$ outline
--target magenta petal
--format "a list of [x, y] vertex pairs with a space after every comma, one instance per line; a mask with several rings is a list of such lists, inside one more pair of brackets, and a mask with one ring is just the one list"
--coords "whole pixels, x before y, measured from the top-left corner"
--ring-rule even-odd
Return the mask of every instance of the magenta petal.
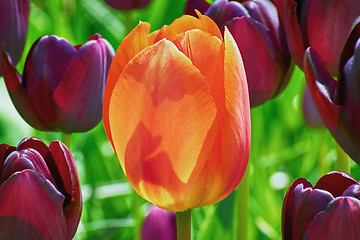
[[[61, 193], [57, 191], [53, 185], [39, 174], [30, 170], [26, 170], [14, 174], [5, 182], [0, 186], [0, 221], [5, 222], [10, 216], [11, 223], [15, 225], [11, 226], [19, 231], [10, 231], [6, 229], [0, 228], [0, 234], [5, 239], [19, 239], [23, 236], [29, 235], [28, 239], [36, 236], [41, 235], [43, 239], [71, 239], [66, 237], [66, 233], [67, 229], [65, 217], [63, 211], [63, 204], [64, 198]], [[11, 236], [4, 236], [4, 234], [15, 234]]]
[[199, 11], [200, 13], [204, 14], [210, 6], [210, 5], [207, 1], [203, 0], [186, 0], [184, 11], [185, 14], [195, 16], [196, 18], [197, 14], [195, 13], [195, 9]]
[[75, 234], [79, 221], [81, 215], [82, 207], [82, 198], [79, 180], [75, 162], [73, 158], [71, 153], [65, 145], [59, 141], [54, 141], [49, 145], [49, 149], [54, 159], [58, 173], [57, 173], [61, 178], [63, 182], [65, 190], [70, 196], [69, 200], [65, 199], [64, 208], [65, 213], [67, 221], [68, 231], [68, 239], [71, 239]]
[[305, 53], [304, 60], [304, 65], [306, 78], [308, 87], [318, 111], [322, 119], [329, 129], [333, 129], [337, 127], [338, 123], [341, 106], [337, 105], [338, 85], [338, 81], [332, 78], [326, 67], [324, 63], [317, 53], [312, 48], [308, 48]]
[[335, 197], [342, 196], [344, 191], [350, 186], [357, 183], [355, 179], [353, 177], [346, 173], [342, 173], [335, 171], [334, 171], [325, 175], [319, 179], [314, 188], [315, 189], [321, 189], [329, 192]]
[[331, 202], [326, 210], [317, 215], [314, 220], [310, 225], [307, 231], [308, 239], [316, 239], [337, 240], [342, 239], [353, 240], [360, 239], [360, 202], [358, 199], [350, 197], [338, 197]]
[[360, 200], [360, 187], [359, 183], [355, 184], [354, 184], [350, 186], [344, 191], [343, 196], [346, 197], [353, 197], [359, 200]]
[[149, 213], [144, 222], [141, 232], [141, 240], [176, 240], [176, 216], [175, 212], [170, 212], [160, 208], [154, 205], [150, 207]]
[[105, 0], [106, 3], [110, 6], [116, 9], [121, 10], [128, 10], [132, 9], [143, 8], [147, 6], [149, 4], [151, 0]]

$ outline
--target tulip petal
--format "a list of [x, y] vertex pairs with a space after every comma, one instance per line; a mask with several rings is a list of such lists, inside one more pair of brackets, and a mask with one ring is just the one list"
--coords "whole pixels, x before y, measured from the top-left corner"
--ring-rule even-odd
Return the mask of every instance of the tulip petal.
[[333, 0], [327, 1], [310, 1], [307, 16], [307, 30], [309, 45], [316, 50], [320, 57], [328, 68], [331, 74], [337, 74], [339, 69], [340, 55], [344, 45], [348, 36], [354, 20], [359, 16], [360, 10], [360, 5], [358, 0], [345, 0], [341, 1]]
[[356, 184], [356, 180], [353, 177], [346, 173], [342, 173], [334, 171], [327, 174], [320, 178], [316, 184], [314, 188], [317, 189], [321, 189], [329, 192], [335, 197], [342, 196], [344, 191], [350, 186], [354, 184]]
[[[181, 199], [187, 198], [186, 193], [178, 186], [183, 186], [188, 180], [197, 164], [198, 157], [207, 134], [215, 119], [216, 111], [214, 103], [207, 87], [205, 78], [201, 75], [200, 71], [194, 67], [190, 60], [178, 50], [174, 44], [164, 39], [142, 51], [131, 60], [120, 76], [111, 97], [109, 110], [110, 120], [110, 126], [115, 146], [121, 165], [131, 184], [139, 194], [149, 201], [168, 210], [186, 210], [190, 206], [171, 206], [175, 203], [167, 193], [172, 191], [172, 196]], [[167, 194], [169, 198], [161, 198]]]
[[322, 119], [329, 129], [334, 129], [338, 124], [340, 109], [341, 109], [336, 100], [338, 88], [338, 82], [332, 78], [326, 67], [324, 63], [314, 49], [308, 48], [306, 51], [304, 59], [304, 66], [307, 83], [308, 87], [318, 111]]
[[0, 173], [1, 173], [3, 165], [3, 163], [11, 152], [15, 151], [16, 149], [15, 147], [7, 145], [8, 144], [1, 143], [0, 146]]
[[[0, 231], [5, 231], [5, 233], [0, 232], [0, 237], [10, 233], [14, 236], [5, 236], [9, 239], [21, 239], [20, 236], [26, 236], [28, 233], [27, 239], [38, 239], [36, 238], [31, 238], [41, 235], [42, 239], [66, 239], [66, 230], [67, 230], [65, 217], [63, 213], [63, 204], [64, 198], [55, 188], [52, 184], [40, 175], [30, 170], [25, 170], [25, 171], [13, 174], [8, 180], [1, 185], [0, 190], [0, 222], [5, 222], [8, 217], [12, 216], [20, 220], [12, 219], [14, 225], [10, 227], [17, 230], [12, 232], [8, 230], [0, 228]], [[22, 192], [19, 196], [18, 192]]]
[[294, 220], [294, 212], [293, 214], [294, 208], [294, 201], [295, 203], [294, 194], [294, 190], [298, 185], [302, 185], [302, 189], [308, 188], [312, 188], [312, 186], [310, 182], [309, 182], [304, 178], [299, 178], [295, 180], [294, 180], [290, 187], [288, 189], [285, 196], [282, 209], [282, 235], [283, 239], [293, 239], [293, 235], [292, 228]]
[[70, 196], [64, 195], [67, 197], [64, 201], [64, 210], [67, 222], [68, 229], [67, 232], [68, 234], [67, 239], [71, 239], [75, 235], [81, 214], [82, 206], [82, 198], [79, 180], [76, 165], [71, 153], [65, 145], [59, 141], [53, 141], [49, 146], [49, 150], [54, 158], [50, 158], [55, 162], [51, 163], [49, 161], [48, 165], [56, 164], [57, 173], [53, 172], [52, 175], [60, 177], [59, 181], [62, 181], [66, 191]]
[[[105, 85], [106, 77], [111, 60], [107, 57], [114, 54], [110, 52], [107, 41], [101, 38], [97, 40], [92, 40], [81, 46], [74, 57], [71, 60], [69, 65], [64, 74], [63, 79], [55, 90], [53, 95], [59, 111], [58, 115], [59, 125], [68, 127], [66, 129], [61, 129], [62, 132], [87, 131], [95, 126], [100, 122], [102, 113], [102, 102]], [[72, 92], [68, 90], [72, 88]], [[75, 102], [78, 104], [73, 104]]]
[[22, 78], [18, 72], [12, 64], [10, 59], [6, 52], [2, 48], [1, 53], [1, 64], [2, 72], [7, 89], [12, 101], [18, 112], [21, 116], [28, 124], [37, 129], [45, 131], [51, 131], [43, 122], [39, 117], [33, 105], [22, 84]]
[[115, 54], [110, 67], [108, 74], [105, 88], [104, 92], [103, 107], [103, 122], [105, 131], [107, 135], [109, 141], [113, 147], [114, 150], [113, 142], [109, 124], [109, 108], [111, 95], [117, 81], [120, 75], [125, 67], [132, 58], [142, 50], [147, 47], [153, 43], [149, 35], [151, 25], [145, 22], [140, 22], [123, 40], [120, 45]]
[[360, 239], [360, 202], [358, 199], [350, 197], [338, 197], [331, 202], [326, 210], [318, 214], [308, 228], [307, 233], [309, 239], [325, 239], [329, 240], [350, 239]]
[[161, 28], [155, 38], [155, 42], [159, 41], [165, 38], [171, 41], [178, 35], [185, 32], [190, 30], [197, 29], [207, 32], [214, 36], [218, 38], [222, 41], [223, 39], [220, 31], [218, 27], [212, 19], [205, 15], [201, 15], [198, 11], [197, 13], [199, 18], [194, 17], [189, 15], [184, 15], [181, 17], [174, 20], [170, 25], [166, 25]]
[[344, 197], [348, 196], [349, 197], [353, 197], [359, 200], [360, 200], [360, 183], [356, 183], [358, 184], [354, 184], [350, 186], [344, 191], [343, 195]]
[[203, 0], [186, 0], [184, 11], [185, 14], [194, 16], [195, 18], [197, 15], [195, 11], [196, 10], [197, 10], [202, 14], [204, 14], [210, 6], [210, 5], [207, 1]]
[[[279, 83], [278, 82], [282, 80], [280, 71], [283, 70], [277, 66], [279, 61], [277, 52], [275, 52], [276, 47], [276, 40], [272, 38], [268, 28], [267, 29], [260, 23], [250, 18], [242, 17], [229, 22], [227, 25], [231, 33], [235, 38], [240, 51], [243, 58], [246, 71], [247, 80], [250, 94], [250, 102], [252, 107], [262, 104], [273, 97]], [[259, 69], [263, 69], [260, 72]]]

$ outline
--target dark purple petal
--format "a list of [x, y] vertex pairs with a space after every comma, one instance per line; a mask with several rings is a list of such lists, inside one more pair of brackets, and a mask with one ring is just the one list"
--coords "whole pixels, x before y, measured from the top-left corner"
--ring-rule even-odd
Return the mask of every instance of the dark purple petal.
[[316, 239], [337, 240], [342, 239], [353, 240], [360, 239], [360, 202], [358, 199], [350, 197], [338, 197], [331, 202], [326, 210], [318, 214], [308, 228], [307, 233], [309, 239]]
[[277, 49], [275, 39], [272, 39], [268, 29], [258, 22], [248, 17], [241, 17], [227, 23], [227, 26], [234, 38], [238, 46], [243, 59], [247, 78], [250, 97], [250, 102], [252, 107], [259, 105], [274, 97], [274, 94], [281, 84], [284, 69], [280, 64], [279, 55], [276, 51]]
[[[29, 234], [27, 239], [31, 239], [31, 236], [41, 235], [42, 239], [64, 239], [68, 240], [72, 239], [65, 236], [67, 231], [66, 220], [63, 211], [63, 205], [64, 197], [52, 184], [39, 174], [31, 170], [27, 170], [13, 174], [6, 182], [4, 182], [0, 187], [0, 214], [1, 222], [5, 222], [7, 217], [16, 217], [11, 219], [13, 226], [11, 227], [19, 231], [11, 231], [1, 228], [0, 231], [5, 230], [5, 232], [0, 232], [0, 236], [4, 237], [4, 239], [21, 239], [20, 237]], [[16, 234], [12, 236], [5, 236], [2, 234]], [[20, 218], [20, 222], [16, 220]]]
[[336, 128], [338, 124], [340, 111], [341, 107], [337, 105], [338, 85], [338, 81], [332, 78], [330, 74], [327, 69], [325, 64], [315, 50], [309, 47], [306, 51], [304, 58], [304, 65], [307, 84], [313, 100], [322, 119], [328, 128], [332, 129]]
[[66, 39], [53, 36], [45, 36], [38, 39], [32, 47], [29, 53], [25, 64], [23, 85], [38, 115], [47, 126], [53, 128], [57, 121], [57, 113], [55, 110], [55, 103], [53, 99], [53, 93], [63, 79], [64, 73], [67, 66], [69, 66], [71, 58], [76, 54], [76, 50]]
[[357, 183], [355, 179], [350, 175], [346, 173], [342, 173], [335, 171], [334, 171], [327, 174], [320, 178], [314, 187], [314, 189], [321, 189], [329, 192], [335, 197], [342, 196], [345, 190], [350, 186]]
[[250, 17], [250, 16], [246, 8], [241, 4], [237, 2], [233, 2], [233, 1], [229, 2], [226, 0], [217, 0], [211, 5], [205, 14], [214, 20], [214, 21], [219, 27], [223, 27], [226, 22], [231, 21], [235, 18], [239, 18], [243, 16]]
[[323, 190], [313, 189], [309, 187], [305, 188], [301, 183], [295, 187], [293, 194], [293, 214], [292, 219], [293, 217], [292, 229], [293, 239], [302, 239], [309, 225], [313, 220], [313, 219], [317, 214], [325, 209], [329, 202], [333, 200], [333, 196], [328, 192]]
[[39, 117], [35, 110], [35, 109], [22, 84], [22, 78], [11, 62], [6, 52], [0, 47], [1, 53], [1, 66], [5, 83], [9, 94], [14, 105], [18, 112], [27, 123], [33, 127], [40, 130], [46, 131], [50, 130]]
[[108, 71], [114, 52], [110, 44], [104, 38], [100, 38], [96, 40], [91, 40], [81, 46], [76, 54], [71, 60], [70, 64], [66, 69], [62, 81], [55, 90], [53, 96], [58, 107], [59, 125], [60, 130], [64, 132], [81, 132], [90, 130], [100, 122], [102, 114], [102, 101], [105, 84]]
[[359, 183], [355, 184], [354, 184], [350, 186], [344, 191], [343, 196], [346, 197], [353, 197], [359, 200], [360, 200], [360, 187]]
[[143, 8], [147, 6], [150, 2], [152, 0], [105, 0], [105, 4], [106, 3], [113, 8], [120, 10], [128, 10], [132, 9]]
[[6, 145], [8, 144], [1, 143], [0, 146], [0, 172], [1, 174], [3, 164], [6, 159], [10, 153], [11, 153], [16, 150], [16, 148], [12, 146]]
[[294, 180], [290, 187], [288, 189], [285, 196], [282, 208], [282, 235], [283, 239], [288, 240], [293, 239], [293, 234], [292, 230], [295, 218], [294, 197], [294, 190], [298, 185], [302, 185], [304, 189], [305, 188], [312, 188], [312, 186], [310, 182], [303, 178], [299, 178], [295, 180]]
[[176, 240], [176, 216], [175, 212], [170, 212], [160, 208], [154, 205], [150, 207], [149, 213], [145, 219], [142, 229], [141, 234], [141, 240]]
[[337, 74], [339, 69], [340, 55], [354, 21], [359, 16], [360, 10], [360, 5], [358, 0], [345, 0], [341, 1], [335, 0], [329, 0], [327, 1], [310, 1], [307, 16], [307, 33], [309, 44], [312, 48], [316, 50], [320, 57], [322, 59], [332, 75]]
[[[12, 58], [14, 65], [16, 65], [20, 58], [24, 47], [27, 33], [30, 7], [30, 0], [0, 0], [0, 47], [3, 43], [6, 50]], [[2, 60], [0, 58], [0, 65]], [[1, 68], [0, 70], [0, 77], [1, 75]]]
[[207, 1], [203, 0], [186, 0], [184, 11], [185, 14], [190, 15], [197, 17], [197, 14], [195, 13], [195, 9], [199, 11], [202, 15], [203, 14], [207, 11], [210, 6], [210, 5]]
[[71, 195], [67, 195], [64, 201], [64, 210], [66, 218], [68, 228], [67, 232], [68, 232], [67, 239], [71, 239], [75, 235], [76, 231], [80, 218], [82, 210], [82, 198], [79, 180], [75, 162], [71, 153], [65, 145], [59, 141], [54, 141], [49, 145], [49, 149], [56, 165], [57, 170], [60, 177], [63, 183], [66, 193]]

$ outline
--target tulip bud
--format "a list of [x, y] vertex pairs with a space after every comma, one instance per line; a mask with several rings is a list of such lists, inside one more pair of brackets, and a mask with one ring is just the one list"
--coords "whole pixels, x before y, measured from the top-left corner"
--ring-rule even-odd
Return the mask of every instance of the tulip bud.
[[176, 216], [175, 212], [170, 212], [160, 208], [154, 205], [152, 205], [149, 210], [149, 212], [144, 222], [141, 232], [141, 240], [176, 240], [177, 236], [176, 229]]
[[109, 5], [111, 7], [120, 10], [128, 10], [142, 8], [146, 7], [151, 1], [152, 0], [105, 0], [105, 3]]
[[314, 188], [306, 179], [302, 178], [296, 179], [289, 188], [286, 194], [283, 205], [282, 214], [282, 235], [284, 240], [321, 239], [333, 240], [342, 239], [360, 239], [360, 225], [358, 224], [360, 220], [360, 197], [359, 193], [360, 185], [354, 178], [346, 173], [332, 172], [320, 178]]
[[[238, 46], [243, 59], [248, 83], [251, 107], [260, 105], [275, 97], [283, 91], [290, 79], [293, 70], [293, 66], [287, 46], [283, 28], [279, 21], [277, 10], [273, 3], [268, 0], [241, 1], [241, 3], [233, 1], [223, 0], [217, 0], [208, 8], [205, 14], [213, 19], [222, 30], [226, 26], [233, 36]], [[204, 4], [205, 0], [188, 0], [186, 7], [187, 13], [191, 13], [190, 6], [197, 6]]]
[[71, 153], [64, 144], [58, 141], [54, 141], [47, 147], [40, 139], [34, 138], [25, 138], [19, 143], [17, 147], [13, 147], [6, 144], [0, 144], [0, 206], [0, 235], [2, 239], [43, 239], [66, 240], [72, 239], [75, 234], [80, 219], [82, 208], [82, 200], [80, 186], [76, 166]]
[[323, 60], [331, 75], [335, 75], [339, 69], [340, 57], [342, 50], [354, 21], [360, 14], [360, 5], [358, 0], [346, 0], [340, 1], [336, 0], [320, 1], [315, 1], [305, 0], [301, 1], [291, 0], [282, 0], [282, 4], [278, 2], [281, 0], [275, 0], [279, 11], [282, 16], [284, 23], [287, 40], [291, 54], [297, 65], [304, 70], [303, 59], [305, 51], [309, 46], [315, 50]]
[[[0, 0], [0, 51], [4, 46], [6, 52], [10, 55], [13, 61], [14, 65], [16, 65], [20, 58], [24, 47], [27, 33], [30, 7], [30, 0]], [[0, 67], [0, 77], [2, 72]], [[1, 64], [1, 57], [0, 59], [0, 66]]]
[[142, 22], [122, 41], [115, 55], [110, 68], [104, 95], [103, 114], [103, 121], [106, 134], [118, 157], [124, 172], [133, 188], [146, 200], [164, 209], [171, 211], [182, 211], [215, 203], [225, 198], [236, 188], [242, 177], [247, 165], [250, 147], [250, 112], [249, 99], [245, 73], [241, 57], [234, 39], [226, 28], [223, 38], [217, 26], [209, 17], [199, 14], [199, 18], [186, 15], [150, 34], [150, 24]]
[[55, 36], [44, 36], [38, 39], [33, 45], [27, 57], [22, 77], [17, 71], [11, 63], [11, 60], [3, 50], [1, 55], [4, 78], [9, 94], [17, 110], [27, 123], [40, 130], [49, 131], [58, 131], [70, 133], [88, 131], [97, 125], [101, 119], [103, 93], [107, 74], [114, 52], [110, 44], [103, 38], [97, 34], [90, 37], [87, 43], [82, 45], [72, 46], [66, 39]]
[[342, 52], [340, 66], [340, 71], [337, 75], [337, 80], [333, 79], [328, 67], [316, 50], [311, 47], [305, 53], [304, 65], [306, 78], [308, 86], [316, 107], [323, 121], [336, 141], [353, 160], [360, 164], [360, 103], [359, 99], [360, 91], [360, 73], [359, 69], [360, 53], [360, 18], [357, 18]]

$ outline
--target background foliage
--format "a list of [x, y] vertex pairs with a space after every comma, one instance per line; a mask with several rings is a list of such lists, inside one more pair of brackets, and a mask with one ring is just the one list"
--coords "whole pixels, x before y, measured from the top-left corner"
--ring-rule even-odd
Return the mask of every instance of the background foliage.
[[[281, 239], [281, 212], [282, 202], [287, 188], [295, 178], [305, 177], [314, 184], [320, 175], [335, 169], [336, 145], [327, 129], [311, 129], [304, 124], [302, 113], [302, 94], [305, 81], [303, 72], [296, 68], [288, 87], [279, 97], [261, 106], [252, 109], [252, 142], [249, 167], [250, 173], [249, 224], [249, 239]], [[82, 217], [75, 239], [139, 239], [142, 221], [150, 205], [139, 197], [132, 189], [125, 178], [118, 161], [108, 142], [101, 122], [96, 128], [87, 133], [73, 134], [71, 150], [77, 163], [84, 201]], [[162, 25], [171, 23], [174, 19], [182, 15], [185, 0], [153, 0], [147, 8], [128, 12], [118, 11], [110, 8], [101, 0], [32, 0], [28, 34], [24, 53], [17, 67], [21, 74], [26, 56], [33, 42], [43, 34], [65, 37], [74, 45], [84, 43], [91, 34], [99, 33], [105, 37], [116, 50], [122, 40], [130, 30], [138, 24], [139, 20], [149, 22], [154, 30], [159, 29]], [[232, 194], [225, 200], [215, 205], [193, 210], [193, 239], [203, 240], [214, 239], [235, 239], [233, 224], [236, 224], [234, 203], [241, 195]], [[36, 131], [24, 122], [14, 108], [8, 95], [2, 78], [0, 78], [0, 141], [14, 146], [24, 137], [37, 136], [48, 144], [54, 140], [61, 139], [61, 134]], [[360, 180], [360, 168], [352, 162], [352, 174], [356, 179]]]

